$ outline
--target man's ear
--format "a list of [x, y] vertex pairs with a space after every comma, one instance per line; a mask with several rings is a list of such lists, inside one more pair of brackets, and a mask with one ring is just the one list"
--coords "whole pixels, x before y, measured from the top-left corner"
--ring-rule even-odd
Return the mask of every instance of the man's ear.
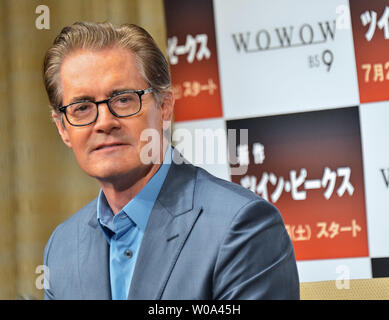
[[71, 142], [70, 141], [68, 132], [66, 128], [63, 120], [56, 112], [52, 111], [52, 118], [56, 125], [59, 133], [62, 139], [66, 146], [67, 146], [70, 148], [72, 148]]
[[172, 91], [171, 90], [166, 92], [163, 95], [163, 99], [161, 103], [162, 120], [163, 120], [164, 125], [163, 130], [167, 130], [170, 123], [172, 119], [175, 101], [174, 95]]

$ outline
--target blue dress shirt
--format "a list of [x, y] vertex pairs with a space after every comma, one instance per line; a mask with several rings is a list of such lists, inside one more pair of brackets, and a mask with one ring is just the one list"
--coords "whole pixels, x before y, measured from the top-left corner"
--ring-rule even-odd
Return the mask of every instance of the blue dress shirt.
[[172, 147], [169, 145], [165, 155], [163, 163], [158, 170], [139, 193], [124, 206], [121, 211], [114, 215], [110, 207], [102, 190], [100, 190], [97, 203], [97, 218], [103, 230], [110, 247], [110, 272], [111, 294], [113, 300], [123, 300], [127, 299], [133, 273], [140, 247], [148, 220], [150, 214], [170, 167], [172, 154]]

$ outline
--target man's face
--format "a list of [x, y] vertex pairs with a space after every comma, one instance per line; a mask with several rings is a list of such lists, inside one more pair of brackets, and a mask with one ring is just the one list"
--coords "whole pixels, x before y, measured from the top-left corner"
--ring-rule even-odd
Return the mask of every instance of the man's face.
[[[73, 127], [64, 119], [65, 127], [63, 127], [58, 116], [53, 112], [53, 116], [61, 136], [65, 144], [72, 149], [80, 166], [87, 174], [96, 178], [110, 180], [126, 175], [137, 176], [151, 167], [142, 162], [140, 158], [142, 147], [149, 142], [140, 140], [142, 131], [149, 128], [156, 129], [160, 135], [160, 140], [162, 144], [163, 130], [163, 121], [170, 121], [174, 102], [171, 95], [164, 99], [161, 106], [157, 106], [155, 99], [152, 93], [142, 95], [142, 110], [137, 114], [128, 118], [118, 118], [111, 114], [106, 104], [100, 104], [97, 122], [83, 127]], [[115, 92], [131, 89], [138, 90], [146, 89], [148, 85], [139, 72], [134, 55], [131, 51], [115, 47], [96, 51], [84, 49], [74, 52], [64, 60], [60, 72], [63, 106], [80, 99], [99, 101], [109, 98]]]

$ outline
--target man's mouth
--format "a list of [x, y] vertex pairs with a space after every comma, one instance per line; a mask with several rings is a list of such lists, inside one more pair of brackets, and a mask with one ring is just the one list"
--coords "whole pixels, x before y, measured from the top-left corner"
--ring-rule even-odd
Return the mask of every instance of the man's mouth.
[[123, 143], [117, 142], [119, 143], [114, 143], [102, 144], [98, 145], [93, 151], [96, 151], [106, 149], [111, 149], [124, 146], [128, 145]]

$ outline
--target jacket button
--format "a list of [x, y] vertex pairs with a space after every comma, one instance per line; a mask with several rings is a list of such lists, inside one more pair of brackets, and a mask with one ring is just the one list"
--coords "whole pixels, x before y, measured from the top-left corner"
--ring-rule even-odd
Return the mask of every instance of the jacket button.
[[127, 250], [125, 251], [125, 255], [127, 258], [131, 258], [133, 254], [131, 250]]

